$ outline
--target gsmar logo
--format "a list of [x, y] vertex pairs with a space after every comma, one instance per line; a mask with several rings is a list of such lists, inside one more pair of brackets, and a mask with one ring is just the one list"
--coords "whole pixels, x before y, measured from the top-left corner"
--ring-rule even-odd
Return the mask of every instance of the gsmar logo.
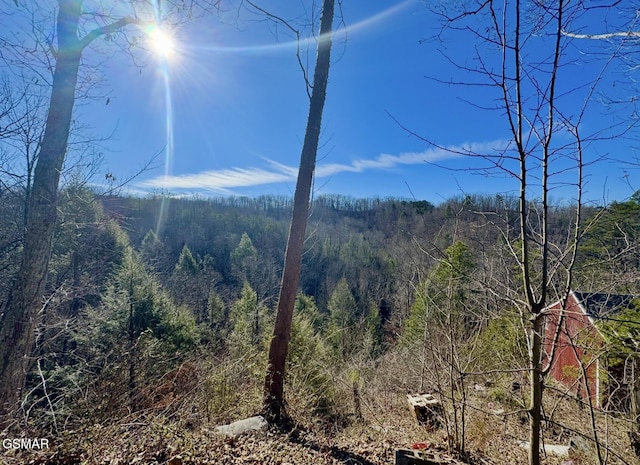
[[2, 440], [2, 449], [22, 449], [26, 450], [37, 449], [49, 449], [49, 440], [46, 438], [16, 438], [12, 439], [6, 438]]

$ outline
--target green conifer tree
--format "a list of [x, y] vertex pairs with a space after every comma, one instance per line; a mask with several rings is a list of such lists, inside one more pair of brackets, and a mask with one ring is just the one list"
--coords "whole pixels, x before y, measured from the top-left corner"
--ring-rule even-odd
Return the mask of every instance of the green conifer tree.
[[357, 336], [355, 312], [356, 312], [356, 303], [350, 288], [345, 278], [342, 278], [337, 284], [328, 303], [329, 317], [327, 328], [327, 335], [333, 347], [334, 353], [338, 358], [343, 360], [352, 355], [356, 347]]
[[249, 235], [245, 232], [243, 233], [237, 247], [230, 253], [231, 269], [232, 274], [239, 284], [247, 282], [255, 286], [256, 283], [254, 282], [256, 275], [258, 255]]

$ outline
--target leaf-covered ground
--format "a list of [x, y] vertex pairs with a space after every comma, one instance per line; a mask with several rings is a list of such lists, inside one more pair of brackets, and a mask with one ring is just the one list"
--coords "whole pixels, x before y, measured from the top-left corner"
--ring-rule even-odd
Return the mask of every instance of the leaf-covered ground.
[[[397, 449], [410, 449], [415, 445], [436, 456], [441, 464], [473, 464], [480, 465], [527, 464], [526, 450], [518, 444], [527, 437], [527, 426], [523, 416], [499, 415], [476, 410], [469, 412], [465, 427], [467, 454], [464, 460], [447, 452], [448, 437], [445, 429], [432, 429], [418, 424], [408, 408], [404, 393], [365, 399], [363, 421], [357, 423], [351, 415], [348, 422], [319, 422], [311, 417], [304, 418], [306, 422], [287, 434], [274, 429], [248, 433], [232, 438], [215, 433], [216, 423], [179, 413], [169, 416], [150, 412], [103, 424], [95, 424], [49, 437], [51, 447], [47, 450], [18, 451], [2, 448], [0, 452], [0, 465], [95, 465], [120, 465], [139, 464], [152, 465], [257, 464], [292, 465], [317, 464], [382, 465], [394, 464]], [[610, 424], [611, 448], [618, 456], [609, 453], [607, 463], [635, 464], [635, 458], [621, 438], [614, 437], [619, 425]], [[558, 457], [550, 455], [543, 460], [544, 465], [588, 465], [596, 462], [586, 456]], [[551, 429], [546, 431], [548, 443], [566, 443], [567, 430], [557, 431]], [[577, 422], [584, 413], [568, 405], [559, 413], [568, 421], [572, 415]], [[34, 432], [30, 437], [44, 437]]]
[[[91, 431], [71, 433], [67, 437], [54, 440], [50, 450], [25, 452], [5, 451], [1, 458], [7, 465], [19, 464], [60, 465], [83, 464], [106, 464], [113, 465], [138, 464], [161, 464], [180, 465], [203, 464], [359, 464], [366, 465], [394, 463], [395, 449], [411, 447], [410, 440], [404, 442], [392, 437], [386, 438], [378, 430], [365, 427], [349, 428], [335, 435], [326, 431], [321, 433], [298, 429], [286, 434], [273, 430], [248, 433], [232, 438], [220, 436], [207, 428], [188, 430], [177, 424], [148, 423], [115, 425], [107, 428], [96, 427]], [[442, 463], [458, 463], [451, 459]]]
[[[396, 450], [411, 448], [414, 443], [426, 443], [429, 451], [438, 455], [443, 464], [456, 464], [465, 462], [455, 460], [439, 442], [444, 436], [443, 431], [430, 433], [415, 423], [407, 407], [389, 414], [387, 418], [380, 414], [363, 422], [344, 427], [321, 425], [301, 426], [286, 434], [274, 429], [248, 433], [235, 437], [221, 436], [214, 431], [214, 425], [194, 425], [187, 422], [155, 417], [140, 417], [132, 421], [103, 426], [95, 425], [83, 431], [69, 431], [59, 437], [51, 439], [51, 449], [41, 451], [2, 451], [0, 463], [8, 465], [27, 464], [49, 465], [106, 464], [112, 465], [145, 464], [191, 465], [200, 464], [272, 464], [277, 465], [296, 464], [350, 464], [373, 465], [394, 464]], [[474, 463], [494, 463], [486, 459], [477, 459]]]

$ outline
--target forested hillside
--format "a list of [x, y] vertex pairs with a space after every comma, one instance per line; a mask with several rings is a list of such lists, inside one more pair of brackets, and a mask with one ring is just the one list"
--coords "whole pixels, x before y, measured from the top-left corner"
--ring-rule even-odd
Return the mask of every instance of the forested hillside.
[[[145, 198], [96, 195], [82, 186], [63, 189], [47, 288], [32, 369], [18, 419], [29, 429], [52, 434], [154, 414], [193, 426], [227, 422], [259, 410], [260, 383], [266, 364], [266, 345], [271, 332], [291, 206], [290, 199], [281, 197], [190, 199], [156, 196]], [[526, 362], [526, 346], [518, 304], [509, 293], [521, 277], [513, 255], [519, 229], [516, 200], [497, 196], [466, 196], [435, 204], [425, 200], [389, 199], [356, 199], [338, 196], [317, 197], [311, 207], [289, 359], [287, 395], [290, 410], [302, 421], [342, 428], [386, 415], [382, 408], [394, 410], [392, 395], [429, 390], [440, 395], [446, 408], [443, 419], [450, 450], [476, 449], [492, 454], [474, 411], [518, 410], [526, 379], [520, 370]], [[640, 228], [640, 203], [636, 194], [630, 201], [586, 209], [573, 288], [589, 291], [639, 294], [637, 232]], [[0, 291], [4, 300], [19, 263], [24, 200], [17, 191], [2, 192]], [[559, 251], [567, 241], [568, 227], [576, 213], [574, 205], [554, 206], [548, 232]], [[631, 453], [623, 435], [607, 437], [607, 447], [621, 458]], [[557, 387], [558, 400], [570, 393]]]

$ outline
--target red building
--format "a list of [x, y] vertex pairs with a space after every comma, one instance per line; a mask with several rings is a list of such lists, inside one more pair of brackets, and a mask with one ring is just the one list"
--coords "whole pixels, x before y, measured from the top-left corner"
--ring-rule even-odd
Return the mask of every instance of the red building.
[[601, 406], [606, 394], [601, 392], [605, 375], [605, 368], [606, 357], [604, 357], [605, 339], [598, 329], [597, 322], [604, 320], [631, 306], [634, 296], [626, 295], [571, 291], [564, 308], [561, 301], [551, 304], [545, 311], [544, 349], [547, 361], [553, 354], [552, 365], [550, 369], [550, 375], [567, 388], [570, 393], [584, 400], [590, 397], [595, 406]]

